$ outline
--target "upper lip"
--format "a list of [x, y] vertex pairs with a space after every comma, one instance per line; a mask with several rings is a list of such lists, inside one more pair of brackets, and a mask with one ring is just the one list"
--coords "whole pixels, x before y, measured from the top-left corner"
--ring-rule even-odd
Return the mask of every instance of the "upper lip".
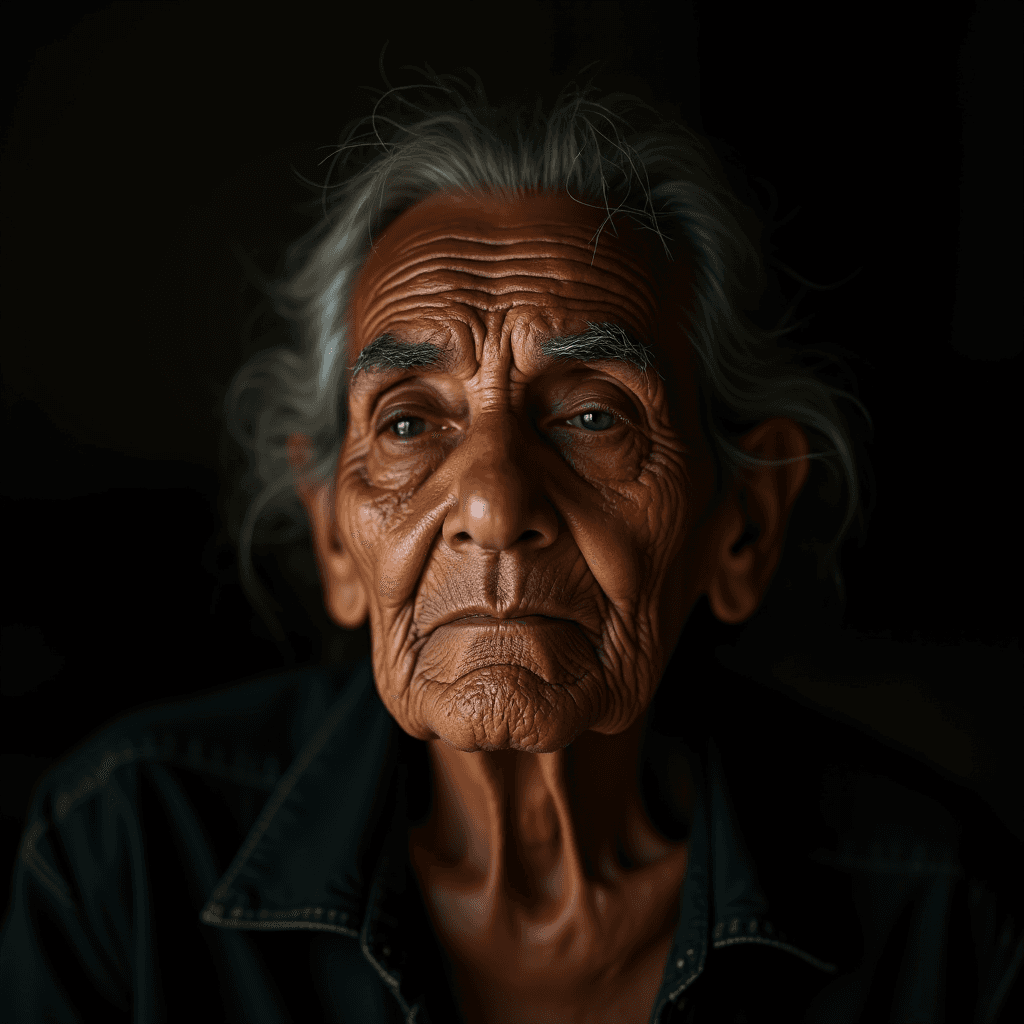
[[576, 619], [560, 608], [538, 607], [529, 606], [512, 608], [501, 610], [482, 605], [466, 607], [449, 612], [430, 624], [424, 633], [461, 619], [475, 617], [484, 617], [500, 621], [505, 621], [531, 617], [539, 617], [564, 620], [576, 623]]

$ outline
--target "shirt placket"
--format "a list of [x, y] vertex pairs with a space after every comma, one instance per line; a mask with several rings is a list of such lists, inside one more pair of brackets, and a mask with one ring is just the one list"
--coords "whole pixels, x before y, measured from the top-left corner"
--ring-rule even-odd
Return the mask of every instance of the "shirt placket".
[[695, 788], [697, 794], [689, 840], [689, 857], [680, 899], [680, 918], [651, 1018], [652, 1024], [662, 1024], [668, 1020], [674, 1008], [681, 1007], [686, 992], [704, 971], [709, 943], [710, 885], [709, 868], [710, 844], [702, 775], [698, 772]]
[[427, 1004], [428, 972], [426, 962], [430, 952], [424, 945], [430, 940], [413, 914], [419, 901], [406, 850], [408, 824], [404, 798], [399, 785], [392, 823], [371, 879], [363, 924], [359, 937], [361, 952], [397, 1001], [408, 1024], [428, 1024], [431, 1020]]

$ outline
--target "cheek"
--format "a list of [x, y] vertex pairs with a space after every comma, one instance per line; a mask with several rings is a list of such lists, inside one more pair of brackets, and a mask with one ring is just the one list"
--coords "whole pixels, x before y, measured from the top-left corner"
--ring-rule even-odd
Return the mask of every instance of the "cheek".
[[640, 475], [649, 450], [647, 439], [637, 431], [631, 430], [621, 439], [609, 438], [598, 432], [591, 436], [580, 430], [556, 428], [549, 433], [550, 441], [558, 450], [561, 457], [576, 475], [595, 486], [625, 484], [636, 481]]
[[365, 460], [367, 482], [374, 487], [393, 492], [410, 492], [421, 486], [426, 479], [440, 468], [455, 446], [455, 440], [441, 435], [404, 442], [378, 439], [369, 447]]
[[555, 497], [586, 563], [601, 590], [625, 621], [639, 614], [650, 619], [666, 580], [673, 557], [684, 540], [689, 513], [685, 480], [650, 463], [635, 480], [579, 487], [566, 480]]
[[373, 580], [376, 563], [389, 529], [396, 523], [405, 494], [397, 487], [383, 488], [375, 484], [367, 470], [366, 452], [356, 450], [343, 459], [341, 469], [335, 481], [336, 505], [336, 519], [340, 542], [354, 560], [365, 583]]
[[338, 518], [340, 541], [354, 562], [361, 581], [367, 589], [372, 607], [377, 589], [378, 554], [386, 537], [387, 523], [393, 519], [400, 499], [396, 494], [383, 493], [346, 481], [344, 500], [339, 503]]
[[423, 470], [411, 481], [397, 469], [391, 476], [393, 487], [382, 487], [372, 480], [364, 459], [353, 459], [353, 463], [338, 480], [337, 518], [340, 542], [349, 551], [370, 603], [371, 629], [383, 628], [382, 639], [402, 615], [401, 610], [413, 594], [439, 527], [437, 517], [431, 513], [440, 507], [445, 493], [443, 486], [431, 486], [430, 473]]

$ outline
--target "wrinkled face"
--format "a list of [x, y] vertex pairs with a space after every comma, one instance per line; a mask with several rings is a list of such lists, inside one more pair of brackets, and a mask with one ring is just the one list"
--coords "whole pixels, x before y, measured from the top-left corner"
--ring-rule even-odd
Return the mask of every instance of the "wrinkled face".
[[[459, 749], [556, 750], [587, 729], [611, 734], [625, 729], [646, 710], [703, 580], [703, 528], [714, 497], [713, 462], [700, 430], [689, 347], [684, 332], [687, 267], [667, 261], [657, 240], [619, 221], [594, 238], [604, 216], [563, 195], [520, 198], [434, 196], [404, 213], [380, 236], [356, 283], [353, 301], [349, 421], [335, 480], [335, 527], [368, 601], [375, 679], [381, 698], [404, 730], [420, 739], [442, 738]], [[653, 354], [655, 364], [644, 370], [641, 344]]]

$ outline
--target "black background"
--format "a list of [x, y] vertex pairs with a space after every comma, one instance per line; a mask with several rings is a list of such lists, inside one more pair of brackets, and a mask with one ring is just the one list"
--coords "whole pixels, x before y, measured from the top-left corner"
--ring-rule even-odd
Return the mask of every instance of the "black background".
[[[232, 373], [252, 348], [245, 326], [256, 302], [245, 260], [265, 274], [275, 271], [283, 246], [311, 224], [296, 172], [322, 181], [324, 153], [352, 118], [368, 112], [385, 41], [384, 68], [396, 84], [416, 80], [402, 65], [476, 69], [494, 100], [538, 92], [547, 98], [588, 63], [599, 59], [602, 84], [633, 92], [710, 136], [750, 183], [749, 201], [799, 213], [774, 235], [775, 257], [816, 283], [833, 284], [862, 269], [847, 286], [810, 294], [799, 310], [814, 316], [797, 341], [831, 341], [845, 348], [876, 429], [870, 446], [877, 498], [865, 545], [848, 544], [842, 560], [850, 594], [841, 629], [818, 640], [818, 653], [801, 670], [778, 668], [773, 681], [863, 725], [981, 793], [1012, 829], [1024, 835], [1014, 776], [1020, 771], [1020, 518], [1016, 498], [1021, 336], [1021, 4], [992, 1], [944, 8], [941, 19], [908, 5], [753, 5], [716, 1], [674, 7], [641, 4], [249, 5], [144, 3], [70, 7], [6, 4], [2, 12], [6, 103], [2, 161], [3, 473], [2, 807], [7, 868], [38, 773], [85, 735], [131, 707], [334, 654], [317, 599], [280, 596], [287, 637], [277, 643], [242, 597], [221, 508], [219, 404]], [[775, 274], [772, 301], [789, 302], [798, 287]], [[769, 646], [773, 629], [754, 621], [747, 646]]]

